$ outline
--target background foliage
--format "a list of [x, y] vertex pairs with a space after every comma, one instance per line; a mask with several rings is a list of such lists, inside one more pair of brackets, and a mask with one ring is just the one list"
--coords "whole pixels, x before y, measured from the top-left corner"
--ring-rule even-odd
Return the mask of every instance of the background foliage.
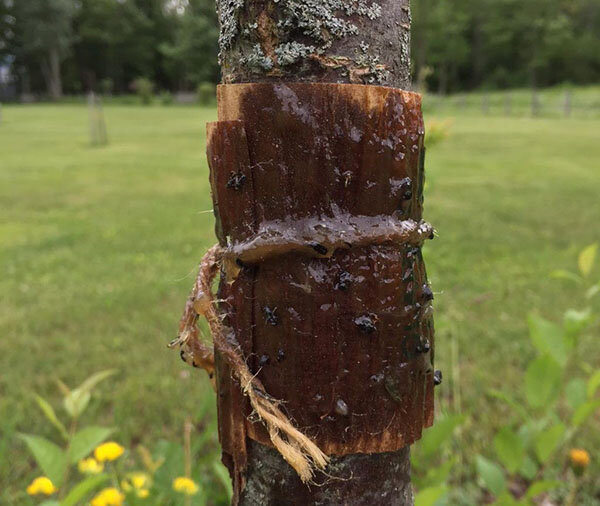
[[[215, 242], [205, 152], [205, 123], [217, 117], [213, 107], [123, 105], [109, 102], [103, 107], [110, 142], [100, 147], [90, 145], [87, 108], [82, 104], [4, 106], [0, 128], [0, 200], [3, 212], [0, 222], [0, 474], [0, 504], [21, 504], [26, 485], [40, 471], [18, 433], [34, 434], [60, 443], [60, 433], [43, 417], [34, 393], [47, 400], [62, 421], [67, 416], [55, 378], [73, 387], [98, 370], [117, 369], [117, 373], [99, 385], [80, 419], [80, 427], [114, 427], [111, 436], [128, 449], [127, 468], [135, 471], [139, 446], [147, 447], [155, 459], [175, 455], [153, 483], [170, 492], [172, 478], [183, 469], [183, 428], [188, 417], [192, 419], [193, 476], [202, 487], [194, 504], [214, 504], [227, 496], [214, 466], [218, 458], [214, 395], [204, 374], [186, 367], [166, 346], [176, 332], [178, 321], [201, 254]], [[600, 296], [592, 294], [600, 276], [599, 261], [578, 263], [580, 252], [599, 239], [598, 119], [481, 116], [479, 107], [461, 115], [448, 106], [436, 120], [428, 113], [426, 216], [440, 233], [426, 248], [428, 270], [436, 298], [436, 366], [444, 371], [444, 384], [437, 390], [437, 426], [414, 451], [415, 483], [434, 503], [471, 505], [494, 501], [494, 492], [521, 491], [537, 481], [565, 481], [552, 492], [558, 505], [571, 485], [566, 461], [570, 447], [587, 449], [593, 459], [580, 487], [580, 505], [591, 506], [600, 501], [600, 417], [593, 411], [572, 437], [556, 447], [544, 468], [548, 478], [522, 478], [524, 455], [518, 439], [529, 417], [541, 422], [531, 428], [539, 433], [564, 423], [560, 436], [570, 433], [575, 411], [600, 395], [587, 385], [600, 364], [598, 307]], [[590, 317], [565, 365], [548, 366], [550, 385], [561, 385], [547, 391], [547, 410], [531, 394], [535, 380], [547, 376], [527, 372], [549, 342], [565, 347], [563, 329], [589, 312]], [[528, 461], [545, 457], [537, 436], [524, 445]]]
[[[128, 93], [135, 78], [143, 77], [155, 83], [157, 90], [193, 90], [202, 82], [218, 82], [219, 73], [216, 59], [218, 32], [213, 0], [0, 0], [0, 60], [11, 64], [20, 91], [56, 95], [51, 86], [51, 56], [56, 56], [60, 63], [59, 73], [64, 91], [71, 94], [92, 90], [109, 93]], [[540, 87], [566, 82], [581, 84], [597, 82], [600, 78], [600, 0], [422, 0], [413, 2], [413, 36], [414, 74], [418, 83], [443, 93], [479, 88]]]

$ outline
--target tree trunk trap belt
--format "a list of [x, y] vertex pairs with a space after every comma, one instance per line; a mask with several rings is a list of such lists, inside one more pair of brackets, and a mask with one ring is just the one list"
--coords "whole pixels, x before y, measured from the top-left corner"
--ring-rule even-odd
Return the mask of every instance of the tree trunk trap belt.
[[[356, 85], [292, 83], [226, 84], [218, 87], [218, 122], [208, 124], [208, 160], [219, 244], [206, 255], [180, 325], [180, 335], [171, 346], [182, 345], [182, 358], [216, 375], [220, 440], [224, 461], [232, 473], [237, 496], [243, 488], [248, 439], [277, 448], [305, 482], [311, 479], [315, 469], [324, 469], [329, 456], [396, 451], [413, 443], [432, 422], [434, 393], [432, 293], [427, 280], [421, 249], [424, 240], [433, 238], [433, 228], [422, 220], [424, 135], [420, 95], [388, 87]], [[197, 339], [197, 315], [206, 316], [213, 335], [215, 355]], [[211, 281], [220, 269], [220, 279], [216, 303], [211, 293]]]

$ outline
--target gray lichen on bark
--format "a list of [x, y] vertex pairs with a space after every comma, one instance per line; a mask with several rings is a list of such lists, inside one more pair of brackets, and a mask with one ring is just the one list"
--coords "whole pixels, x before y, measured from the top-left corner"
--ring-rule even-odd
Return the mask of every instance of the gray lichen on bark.
[[251, 442], [249, 446], [250, 463], [248, 468], [246, 486], [240, 497], [240, 506], [279, 506], [283, 505], [348, 506], [371, 506], [376, 505], [397, 506], [407, 506], [413, 504], [413, 495], [410, 479], [409, 447], [397, 452], [371, 455], [359, 454], [340, 457], [333, 457], [327, 469], [327, 474], [320, 474], [313, 485], [307, 486], [302, 483], [291, 467], [287, 465], [281, 456], [276, 450]]
[[410, 8], [407, 0], [217, 0], [220, 25], [219, 54], [224, 83], [268, 81], [281, 80], [292, 75], [295, 81], [327, 82], [345, 82], [386, 85], [404, 88], [409, 87]]

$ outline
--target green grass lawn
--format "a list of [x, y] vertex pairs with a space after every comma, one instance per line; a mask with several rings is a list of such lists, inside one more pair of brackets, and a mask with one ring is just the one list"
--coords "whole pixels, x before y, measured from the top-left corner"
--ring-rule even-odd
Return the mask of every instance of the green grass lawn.
[[[30, 396], [34, 391], [59, 404], [55, 376], [73, 386], [98, 369], [117, 368], [120, 373], [99, 388], [86, 419], [118, 428], [117, 438], [126, 444], [152, 443], [161, 438], [180, 439], [185, 416], [200, 417], [201, 398], [213, 395], [203, 374], [190, 370], [164, 345], [175, 336], [178, 320], [198, 262], [206, 248], [215, 242], [205, 152], [205, 123], [216, 117], [213, 108], [113, 106], [105, 107], [110, 145], [99, 148], [89, 147], [87, 108], [78, 105], [5, 106], [0, 131], [0, 436], [0, 503], [25, 485], [34, 463], [14, 434], [19, 431], [53, 435]], [[428, 151], [427, 170], [426, 218], [436, 226], [440, 236], [426, 247], [427, 263], [436, 296], [438, 366], [447, 373], [440, 406], [473, 413], [462, 432], [464, 454], [486, 451], [493, 428], [499, 423], [497, 402], [485, 396], [487, 388], [520, 388], [522, 366], [532, 355], [524, 319], [531, 310], [557, 320], [568, 307], [581, 307], [583, 299], [574, 286], [548, 278], [553, 269], [574, 268], [579, 249], [600, 239], [600, 120], [514, 119], [472, 116], [453, 119], [450, 138]], [[599, 363], [600, 350], [590, 341], [586, 351], [590, 363]]]

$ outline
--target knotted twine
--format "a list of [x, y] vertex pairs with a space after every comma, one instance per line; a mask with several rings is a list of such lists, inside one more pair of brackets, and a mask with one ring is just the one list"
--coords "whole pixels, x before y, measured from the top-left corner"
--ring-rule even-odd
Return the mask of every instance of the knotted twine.
[[220, 353], [241, 385], [242, 391], [248, 398], [256, 416], [261, 420], [267, 429], [271, 441], [276, 449], [297, 473], [304, 483], [310, 482], [317, 470], [324, 470], [330, 459], [309, 438], [297, 429], [279, 407], [281, 402], [268, 395], [259, 379], [250, 371], [234, 332], [223, 324], [222, 317], [217, 310], [212, 290], [212, 283], [223, 262], [225, 251], [221, 246], [216, 245], [209, 249], [201, 261], [196, 281], [186, 303], [184, 313], [181, 319], [178, 337], [168, 345], [172, 348], [180, 345], [182, 358], [190, 357], [194, 366], [205, 369], [212, 381], [215, 369], [214, 352], [198, 338], [197, 322], [200, 315], [207, 320], [211, 332], [214, 349]]

